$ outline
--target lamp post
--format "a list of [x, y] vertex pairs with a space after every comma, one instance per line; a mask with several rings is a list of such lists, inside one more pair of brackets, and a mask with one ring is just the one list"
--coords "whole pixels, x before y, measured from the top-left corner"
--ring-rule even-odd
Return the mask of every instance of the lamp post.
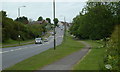
[[[55, 29], [56, 25], [55, 27], [55, 20], [54, 22], [54, 51], [56, 49], [56, 45], [55, 34]], [[55, 0], [53, 0], [53, 15], [54, 21], [55, 19]]]
[[66, 36], [66, 24], [65, 15], [64, 17], [64, 25], [65, 29], [64, 33], [65, 31], [64, 36]]
[[[20, 12], [20, 8], [23, 7], [27, 7], [25, 6], [21, 6], [19, 7], [18, 8], [18, 20], [19, 22]], [[19, 46], [20, 44], [20, 37], [21, 37], [19, 32], [18, 36], [19, 40]], [[18, 25], [18, 30], [20, 30], [20, 27]]]
[[25, 7], [27, 6], [21, 6], [19, 7], [18, 8], [18, 19], [20, 16], [20, 8]]
[[66, 17], [62, 15], [61, 16], [63, 17], [64, 21], [64, 39], [65, 41], [66, 31]]

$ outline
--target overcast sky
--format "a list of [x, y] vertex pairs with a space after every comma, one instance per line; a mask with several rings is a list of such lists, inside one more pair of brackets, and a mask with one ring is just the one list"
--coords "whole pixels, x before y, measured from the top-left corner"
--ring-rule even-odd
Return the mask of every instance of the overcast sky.
[[[22, 7], [20, 8], [21, 12], [20, 16], [25, 16], [34, 20], [37, 20], [39, 16], [42, 16], [45, 20], [45, 18], [49, 18], [53, 19], [53, 7], [52, 9], [53, 5], [52, 2], [2, 2], [2, 9], [0, 10], [3, 10], [7, 12], [8, 17], [13, 18], [11, 19], [16, 19], [18, 15], [18, 7], [25, 5], [27, 7]], [[67, 22], [73, 21], [72, 20], [75, 16], [79, 14], [79, 13], [85, 5], [85, 2], [56, 2], [56, 19], [57, 17], [60, 21], [64, 21], [63, 20], [65, 16]]]

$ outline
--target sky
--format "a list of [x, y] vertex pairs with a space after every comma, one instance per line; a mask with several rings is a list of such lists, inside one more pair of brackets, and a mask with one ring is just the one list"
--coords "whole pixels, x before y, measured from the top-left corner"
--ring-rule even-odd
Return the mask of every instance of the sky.
[[[20, 7], [20, 16], [25, 16], [29, 19], [35, 20], [35, 22], [38, 18], [38, 17], [42, 16], [45, 20], [47, 18], [51, 18], [52, 21], [53, 19], [53, 3], [48, 1], [49, 2], [41, 2], [43, 1], [39, 2], [35, 1], [36, 2], [18, 2], [12, 1], [14, 2], [10, 1], [12, 2], [7, 1], [9, 2], [5, 1], [7, 2], [2, 2], [2, 8], [0, 8], [0, 10], [2, 10], [6, 11], [9, 18], [16, 19], [18, 16], [18, 8]], [[74, 17], [79, 14], [79, 13], [85, 5], [87, 3], [83, 2], [71, 2], [67, 1], [69, 2], [56, 2], [56, 17], [57, 19], [58, 17], [59, 21], [64, 21], [64, 16], [65, 18], [65, 19], [67, 22], [71, 22]], [[27, 6], [25, 7], [21, 7], [22, 6]]]

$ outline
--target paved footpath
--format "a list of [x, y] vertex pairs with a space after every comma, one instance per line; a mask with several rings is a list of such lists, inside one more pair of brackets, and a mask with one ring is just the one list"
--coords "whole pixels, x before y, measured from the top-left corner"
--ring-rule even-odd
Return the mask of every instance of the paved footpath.
[[[87, 54], [91, 47], [90, 46], [90, 45], [83, 41], [79, 41], [85, 45], [85, 47], [79, 51], [78, 51], [67, 56], [57, 61], [42, 68], [41, 70], [72, 70], [72, 67], [81, 59]], [[37, 72], [39, 72], [38, 70]]]

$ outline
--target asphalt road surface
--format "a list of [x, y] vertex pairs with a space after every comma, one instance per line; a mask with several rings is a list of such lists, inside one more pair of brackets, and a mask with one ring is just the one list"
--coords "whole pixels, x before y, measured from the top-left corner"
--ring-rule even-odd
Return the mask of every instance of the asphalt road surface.
[[[50, 36], [48, 39], [48, 42], [46, 42], [42, 44], [33, 44], [21, 46], [16, 47], [4, 48], [3, 48], [1, 52], [0, 50], [0, 56], [2, 56], [2, 59], [1, 58], [0, 60], [2, 60], [2, 69], [3, 71], [4, 69], [14, 65], [15, 64], [30, 57], [40, 53], [49, 49], [49, 48], [53, 48], [54, 46], [54, 36]], [[64, 32], [64, 30], [59, 29], [61, 28], [56, 28], [56, 45], [60, 45], [62, 43]]]

